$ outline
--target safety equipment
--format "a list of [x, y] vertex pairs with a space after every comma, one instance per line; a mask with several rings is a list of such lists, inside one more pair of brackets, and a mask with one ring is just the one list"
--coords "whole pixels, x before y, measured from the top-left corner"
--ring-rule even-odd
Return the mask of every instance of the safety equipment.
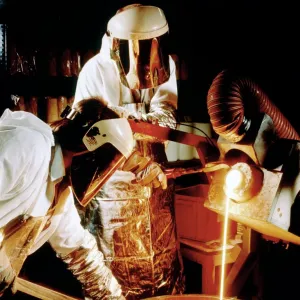
[[[85, 146], [87, 151], [78, 153], [73, 157], [70, 172], [70, 179], [73, 192], [76, 198], [82, 206], [86, 206], [89, 202], [96, 194], [107, 180], [115, 171], [129, 156], [133, 148], [133, 135], [127, 119], [123, 118], [111, 119], [101, 120], [93, 124], [86, 132], [82, 140]], [[78, 113], [75, 109], [73, 108], [66, 118], [74, 119]]]
[[3, 248], [4, 247], [0, 248], [0, 297], [2, 296], [6, 289], [12, 285], [16, 277], [16, 274], [10, 263], [10, 262]]
[[131, 89], [144, 89], [157, 87], [167, 81], [170, 76], [169, 57], [167, 51], [167, 44], [166, 39], [169, 28], [167, 21], [163, 12], [160, 8], [154, 6], [132, 5], [127, 8], [122, 10], [109, 20], [107, 27], [107, 35], [111, 37], [111, 44], [110, 49], [111, 57], [115, 62], [120, 75], [121, 81], [125, 86]]
[[95, 239], [90, 233], [86, 231], [82, 245], [77, 249], [66, 255], [59, 254], [59, 256], [67, 265], [67, 267], [80, 282], [83, 286], [87, 299], [125, 299], [122, 295], [122, 291], [120, 286], [113, 275], [110, 269], [105, 264], [102, 252], [98, 250], [98, 247]]
[[149, 157], [143, 157], [139, 151], [134, 151], [124, 164], [122, 168], [123, 171], [129, 171], [135, 173], [136, 177], [133, 183], [138, 183], [142, 185], [149, 185], [155, 188], [162, 187], [162, 189], [167, 189], [167, 178], [166, 176], [160, 167], [158, 163], [153, 162]]

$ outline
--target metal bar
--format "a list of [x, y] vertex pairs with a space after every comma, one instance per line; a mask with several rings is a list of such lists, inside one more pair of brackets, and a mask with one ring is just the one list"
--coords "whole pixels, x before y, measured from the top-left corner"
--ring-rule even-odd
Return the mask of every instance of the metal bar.
[[138, 133], [144, 134], [153, 137], [155, 137], [161, 140], [166, 141], [168, 140], [187, 145], [194, 146], [197, 150], [200, 160], [203, 166], [205, 166], [207, 159], [207, 155], [213, 154], [212, 148], [216, 150], [217, 148], [212, 146], [209, 142], [214, 143], [212, 144], [216, 145], [216, 141], [210, 138], [210, 142], [207, 139], [209, 138], [198, 135], [177, 130], [166, 127], [160, 126], [155, 124], [134, 120], [128, 119], [129, 123], [133, 132]]
[[19, 277], [17, 277], [15, 282], [14, 285], [14, 291], [19, 291], [26, 294], [30, 295], [39, 299], [46, 300], [81, 300], [84, 298], [75, 298], [56, 291], [52, 289], [43, 286], [24, 279]]
[[[207, 144], [207, 138], [202, 136], [193, 134], [178, 130], [172, 129], [168, 127], [165, 127], [146, 122], [139, 121], [128, 119], [129, 123], [133, 131], [137, 133], [141, 133], [147, 135], [163, 140], [167, 140], [185, 144], [196, 147], [200, 146], [203, 144]], [[212, 141], [216, 142], [213, 139]]]

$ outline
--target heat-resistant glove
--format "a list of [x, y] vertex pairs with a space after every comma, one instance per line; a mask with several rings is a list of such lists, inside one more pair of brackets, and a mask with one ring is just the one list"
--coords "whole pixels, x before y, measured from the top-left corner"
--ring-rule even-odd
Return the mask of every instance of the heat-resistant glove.
[[155, 188], [161, 187], [163, 189], [167, 189], [167, 178], [163, 171], [158, 163], [153, 162], [149, 157], [143, 157], [139, 151], [134, 151], [131, 155], [125, 162], [122, 168], [123, 171], [129, 171], [135, 174], [136, 176], [132, 183], [138, 183], [145, 186], [147, 185], [151, 186]]
[[160, 126], [169, 127], [173, 129], [176, 129], [177, 123], [177, 112], [174, 106], [168, 103], [164, 102], [152, 102], [150, 108], [150, 112], [145, 115], [147, 122], [153, 123], [155, 124], [159, 124]]

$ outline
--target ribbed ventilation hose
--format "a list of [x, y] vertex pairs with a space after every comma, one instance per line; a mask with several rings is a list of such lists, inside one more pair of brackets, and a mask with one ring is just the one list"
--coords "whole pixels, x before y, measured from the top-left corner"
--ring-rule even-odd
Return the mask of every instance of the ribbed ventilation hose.
[[213, 81], [209, 89], [207, 97], [207, 102], [208, 112], [213, 129], [219, 135], [232, 142], [237, 142], [241, 140], [250, 125], [250, 120], [258, 116], [258, 113], [264, 113], [270, 116], [273, 121], [276, 132], [279, 138], [300, 140], [300, 137], [297, 132], [276, 106], [270, 100], [258, 85], [248, 78], [241, 78], [233, 76], [231, 73], [225, 70], [218, 74]]

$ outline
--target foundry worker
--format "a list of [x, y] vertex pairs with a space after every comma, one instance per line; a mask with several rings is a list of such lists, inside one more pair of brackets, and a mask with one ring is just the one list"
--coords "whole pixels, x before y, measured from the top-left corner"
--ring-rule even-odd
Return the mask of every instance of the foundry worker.
[[[105, 264], [103, 254], [98, 248], [94, 237], [81, 226], [80, 219], [75, 203], [84, 206], [88, 203], [111, 174], [129, 158], [133, 149], [133, 141], [132, 132], [127, 120], [108, 108], [105, 101], [98, 99], [88, 99], [76, 104], [73, 108], [67, 107], [64, 112], [61, 119], [49, 125], [30, 113], [22, 111], [13, 112], [6, 108], [0, 119], [0, 247], [0, 280], [1, 294], [13, 287], [13, 283], [27, 257], [48, 241], [59, 257], [65, 262], [66, 266], [81, 283], [85, 297], [92, 299], [124, 299], [121, 287], [109, 268]], [[158, 179], [163, 179], [163, 172]], [[156, 164], [154, 170], [159, 170]]]
[[[148, 191], [131, 183], [138, 177], [132, 177], [134, 170], [127, 168], [130, 172], [116, 171], [82, 214], [84, 225], [95, 235], [107, 261], [111, 262], [111, 268], [129, 299], [135, 299], [165, 294], [177, 294], [183, 292], [184, 288], [183, 268], [178, 239], [176, 235], [174, 208], [174, 182], [168, 180], [168, 189], [158, 188]], [[175, 63], [168, 51], [168, 37], [169, 27], [163, 11], [159, 7], [133, 4], [120, 9], [109, 21], [106, 32], [103, 37], [100, 52], [88, 61], [83, 67], [79, 75], [75, 95], [75, 103], [80, 103], [81, 99], [88, 97], [103, 97], [107, 99], [110, 107], [124, 116], [169, 127], [175, 129], [177, 125], [177, 87]], [[135, 134], [136, 149], [147, 159], [152, 159], [161, 165], [166, 164], [165, 142], [140, 134]], [[146, 205], [151, 206], [147, 211]]]

